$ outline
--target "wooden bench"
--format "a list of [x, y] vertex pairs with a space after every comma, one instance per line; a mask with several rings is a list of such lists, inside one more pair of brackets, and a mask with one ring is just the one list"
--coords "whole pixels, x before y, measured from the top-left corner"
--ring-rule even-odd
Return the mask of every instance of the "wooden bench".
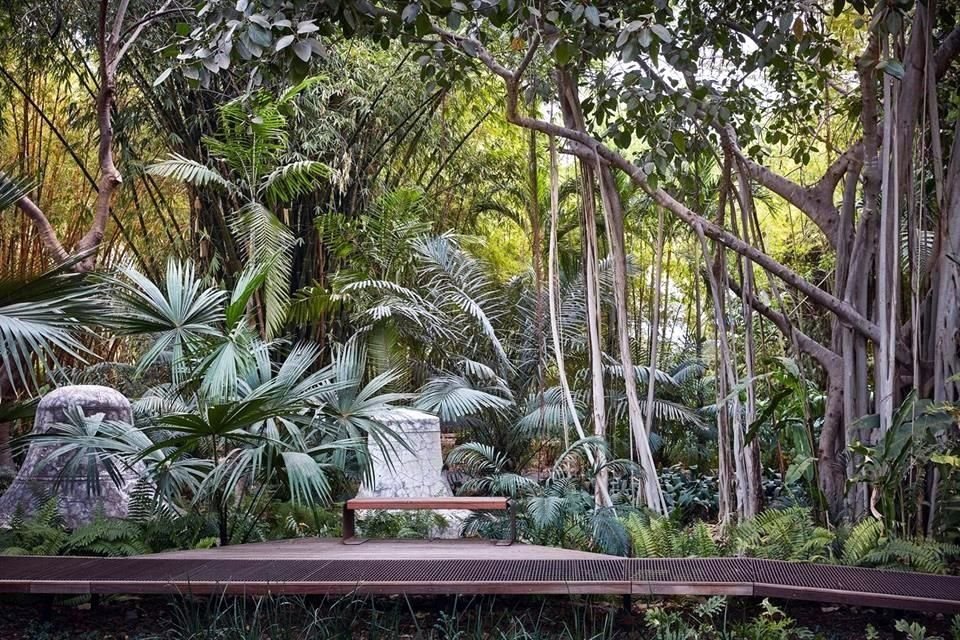
[[510, 511], [510, 532], [509, 539], [496, 542], [498, 545], [509, 546], [516, 540], [516, 514], [510, 499], [501, 497], [416, 497], [412, 498], [402, 497], [376, 497], [372, 498], [354, 498], [345, 502], [343, 509], [343, 543], [348, 544], [359, 544], [367, 540], [356, 537], [355, 524], [355, 510], [464, 510], [487, 511]]

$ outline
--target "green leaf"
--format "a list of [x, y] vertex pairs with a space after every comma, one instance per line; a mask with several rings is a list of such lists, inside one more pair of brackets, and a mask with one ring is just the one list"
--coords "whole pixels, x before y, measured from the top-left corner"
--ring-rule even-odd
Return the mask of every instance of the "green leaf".
[[267, 47], [271, 44], [272, 40], [269, 30], [263, 28], [255, 24], [252, 24], [248, 32], [251, 43], [252, 43], [261, 47]]
[[168, 68], [160, 73], [154, 81], [152, 86], [156, 87], [164, 82], [170, 75], [172, 71], [172, 68]]
[[938, 464], [950, 466], [956, 468], [960, 468], [960, 456], [947, 454], [934, 454], [930, 456], [930, 461]]
[[571, 43], [565, 40], [560, 40], [557, 44], [554, 50], [558, 64], [562, 65], [566, 65], [573, 59], [577, 52], [577, 48]]
[[641, 47], [645, 49], [649, 47], [652, 41], [652, 31], [648, 28], [644, 28], [639, 31], [638, 37], [638, 41]]
[[791, 484], [797, 482], [806, 472], [817, 459], [813, 457], [806, 457], [790, 465], [785, 476], [784, 481], [785, 484]]
[[685, 134], [681, 131], [677, 130], [672, 132], [671, 137], [673, 143], [675, 147], [680, 154], [685, 153], [686, 149], [686, 139]]
[[259, 14], [253, 14], [248, 18], [250, 22], [266, 30], [271, 29], [271, 24], [263, 15]]
[[650, 30], [657, 36], [659, 40], [665, 43], [669, 43], [672, 41], [672, 37], [670, 33], [666, 28], [661, 25], [657, 24], [650, 25]]
[[600, 25], [600, 18], [599, 11], [596, 6], [592, 5], [587, 5], [584, 10], [584, 15], [587, 21], [592, 25], [596, 27]]
[[888, 59], [881, 62], [877, 65], [877, 69], [897, 79], [902, 79], [904, 76], [905, 70], [902, 64], [898, 60], [892, 59]]
[[295, 39], [295, 35], [287, 35], [278, 39], [275, 45], [275, 50], [279, 52], [293, 43]]
[[298, 58], [304, 62], [309, 62], [312, 55], [312, 48], [308, 42], [304, 41], [299, 41], [293, 45], [293, 52]]
[[419, 14], [421, 9], [419, 3], [409, 3], [403, 10], [401, 14], [401, 18], [405, 23], [410, 24], [414, 22]]

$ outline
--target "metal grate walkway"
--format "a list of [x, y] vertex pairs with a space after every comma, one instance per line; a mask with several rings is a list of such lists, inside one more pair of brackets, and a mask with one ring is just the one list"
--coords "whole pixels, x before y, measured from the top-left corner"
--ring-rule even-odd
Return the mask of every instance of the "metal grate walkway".
[[[233, 594], [237, 595], [366, 593], [383, 594], [540, 594], [724, 595], [785, 598], [960, 614], [960, 577], [953, 577], [849, 567], [740, 558], [682, 559], [630, 559], [573, 553], [569, 559], [557, 558], [553, 549], [547, 559], [536, 559], [540, 547], [527, 547], [529, 558], [496, 559], [494, 547], [462, 558], [438, 557], [391, 559], [385, 557], [334, 559], [336, 553], [325, 557], [263, 557], [219, 557], [215, 550], [201, 555], [188, 552], [128, 558], [51, 557], [0, 557], [0, 593], [50, 593]], [[253, 544], [263, 553], [271, 547]]]

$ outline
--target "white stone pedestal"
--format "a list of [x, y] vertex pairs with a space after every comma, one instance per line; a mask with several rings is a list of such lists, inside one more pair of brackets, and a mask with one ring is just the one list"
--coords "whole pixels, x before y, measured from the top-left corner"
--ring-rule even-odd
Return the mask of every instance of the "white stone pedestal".
[[[356, 497], [435, 497], [453, 495], [442, 473], [443, 459], [441, 449], [439, 420], [436, 416], [410, 409], [398, 408], [373, 415], [373, 419], [395, 432], [407, 447], [392, 439], [387, 439], [385, 452], [378, 443], [370, 442], [370, 452], [375, 475], [374, 486], [361, 485]], [[469, 512], [455, 511], [440, 512], [448, 523], [448, 528], [432, 533], [436, 537], [458, 537], [463, 519]]]

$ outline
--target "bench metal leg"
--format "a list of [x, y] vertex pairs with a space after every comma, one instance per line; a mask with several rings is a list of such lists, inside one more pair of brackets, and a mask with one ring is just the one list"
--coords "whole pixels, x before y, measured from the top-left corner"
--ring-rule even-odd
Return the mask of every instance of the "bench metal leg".
[[517, 539], [516, 506], [514, 501], [510, 499], [508, 506], [510, 521], [509, 535], [508, 539], [498, 541], [495, 546], [511, 546]]
[[356, 537], [355, 521], [355, 510], [347, 508], [346, 503], [343, 508], [342, 530], [343, 544], [362, 544], [366, 539]]

